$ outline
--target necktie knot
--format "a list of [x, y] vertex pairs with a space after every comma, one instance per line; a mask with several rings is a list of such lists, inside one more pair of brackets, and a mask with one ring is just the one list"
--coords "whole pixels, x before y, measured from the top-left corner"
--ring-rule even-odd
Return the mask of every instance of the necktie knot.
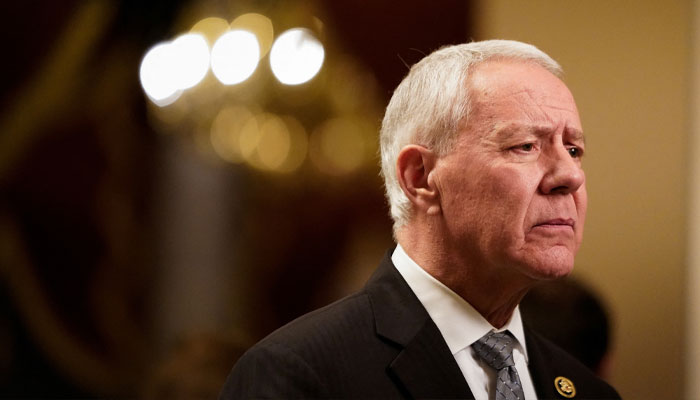
[[472, 345], [474, 351], [484, 362], [497, 371], [497, 378], [495, 384], [495, 392], [493, 398], [497, 400], [524, 400], [525, 398], [520, 380], [517, 371], [514, 366], [513, 351], [514, 337], [507, 331], [503, 332], [489, 332]]
[[472, 345], [476, 354], [490, 366], [496, 370], [500, 370], [514, 365], [513, 356], [513, 338], [509, 332], [492, 332], [485, 335]]

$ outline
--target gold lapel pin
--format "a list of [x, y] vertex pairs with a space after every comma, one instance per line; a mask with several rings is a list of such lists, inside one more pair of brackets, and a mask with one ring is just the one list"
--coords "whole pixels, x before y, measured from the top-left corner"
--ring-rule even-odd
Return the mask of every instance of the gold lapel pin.
[[554, 384], [556, 389], [559, 394], [566, 398], [573, 398], [576, 394], [576, 390], [573, 382], [569, 379], [563, 376], [559, 376], [554, 379]]

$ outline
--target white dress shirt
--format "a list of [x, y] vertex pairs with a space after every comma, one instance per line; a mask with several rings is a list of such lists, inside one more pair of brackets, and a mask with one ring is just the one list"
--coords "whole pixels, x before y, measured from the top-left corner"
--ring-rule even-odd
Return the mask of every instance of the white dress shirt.
[[490, 367], [477, 356], [470, 346], [491, 330], [500, 331], [509, 330], [515, 338], [513, 354], [514, 363], [519, 376], [526, 400], [538, 400], [528, 369], [528, 359], [525, 338], [519, 308], [515, 309], [509, 322], [502, 329], [496, 329], [464, 299], [428, 273], [407, 255], [399, 244], [392, 255], [392, 262], [421, 302], [440, 331], [464, 376], [476, 400], [495, 399], [495, 384], [497, 377], [497, 371]]

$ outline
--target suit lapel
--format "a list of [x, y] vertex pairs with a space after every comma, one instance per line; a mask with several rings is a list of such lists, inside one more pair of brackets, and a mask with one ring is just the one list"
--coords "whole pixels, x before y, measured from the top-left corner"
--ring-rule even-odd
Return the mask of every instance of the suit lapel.
[[418, 398], [450, 398], [473, 399], [473, 396], [456, 362], [438, 329], [420, 302], [391, 262], [388, 252], [380, 266], [366, 286], [374, 312], [377, 335], [388, 340], [399, 349], [398, 355], [387, 368], [388, 373], [400, 389], [407, 397]]
[[555, 372], [551, 369], [552, 360], [548, 360], [544, 355], [541, 348], [542, 344], [539, 336], [524, 326], [526, 340], [528, 353], [528, 367], [538, 398], [548, 399], [563, 398], [555, 392], [554, 380], [556, 376]]
[[388, 371], [397, 384], [401, 386], [413, 398], [439, 398], [470, 399], [474, 398], [458, 366], [438, 330], [432, 321], [426, 324], [418, 332], [414, 339], [404, 348], [390, 365]]

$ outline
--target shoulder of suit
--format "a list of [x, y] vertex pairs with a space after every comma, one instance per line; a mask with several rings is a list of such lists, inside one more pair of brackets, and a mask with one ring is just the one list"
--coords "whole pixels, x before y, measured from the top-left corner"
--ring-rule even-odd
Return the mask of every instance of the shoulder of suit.
[[281, 343], [290, 348], [309, 346], [322, 343], [326, 345], [334, 338], [351, 334], [354, 330], [373, 327], [371, 308], [367, 293], [360, 291], [336, 301], [328, 305], [310, 312], [299, 317], [279, 328], [260, 341], [255, 347], [264, 346], [277, 343]]

